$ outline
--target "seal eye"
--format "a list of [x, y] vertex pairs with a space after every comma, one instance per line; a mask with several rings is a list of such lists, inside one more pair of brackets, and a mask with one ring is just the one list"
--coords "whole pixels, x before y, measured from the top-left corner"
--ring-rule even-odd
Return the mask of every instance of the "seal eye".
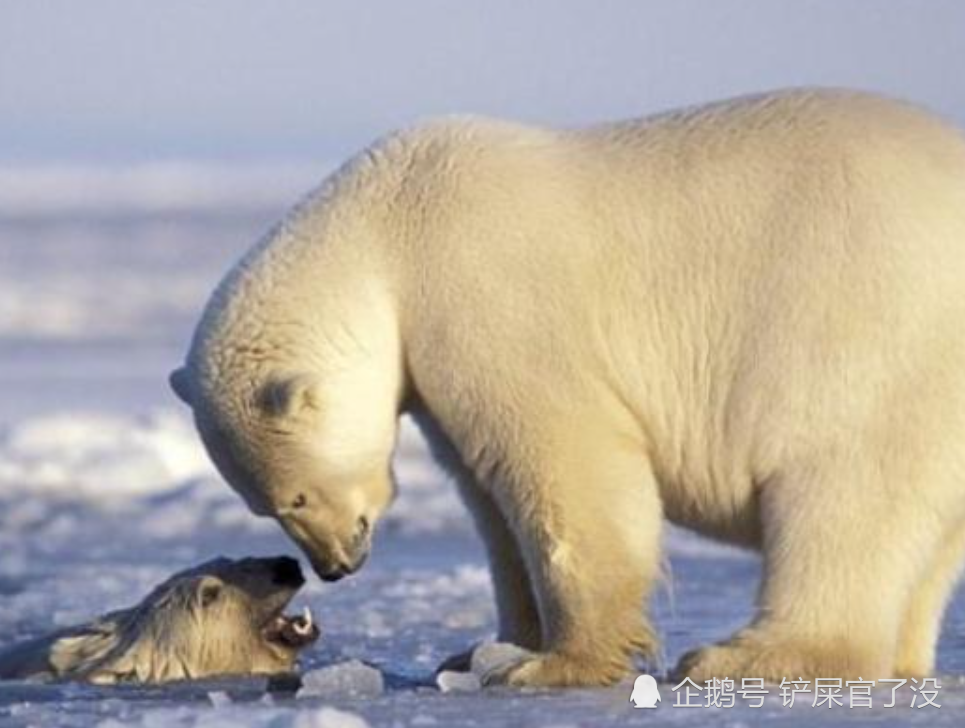
[[305, 507], [307, 503], [307, 498], [303, 493], [299, 493], [293, 500], [291, 504], [291, 509], [300, 509]]

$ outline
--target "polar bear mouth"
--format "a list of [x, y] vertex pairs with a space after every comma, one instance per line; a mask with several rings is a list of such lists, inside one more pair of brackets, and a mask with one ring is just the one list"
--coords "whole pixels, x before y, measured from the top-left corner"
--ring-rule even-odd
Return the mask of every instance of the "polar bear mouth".
[[270, 643], [293, 649], [300, 649], [316, 641], [320, 635], [320, 630], [315, 622], [310, 608], [306, 606], [301, 614], [289, 615], [278, 613], [270, 617], [262, 627], [261, 632], [264, 639]]

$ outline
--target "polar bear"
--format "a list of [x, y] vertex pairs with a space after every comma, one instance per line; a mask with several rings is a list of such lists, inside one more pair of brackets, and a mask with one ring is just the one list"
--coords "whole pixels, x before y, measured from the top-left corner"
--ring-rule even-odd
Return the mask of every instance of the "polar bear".
[[475, 118], [443, 119], [389, 135], [348, 162], [296, 208], [226, 276], [203, 313], [185, 363], [171, 377], [217, 467], [255, 513], [274, 517], [326, 580], [357, 570], [368, 551], [373, 527], [392, 499], [391, 458], [399, 413], [413, 412], [450, 470], [488, 548], [498, 608], [498, 638], [537, 652], [487, 677], [489, 682], [525, 686], [607, 684], [623, 677], [637, 654], [653, 655], [658, 641], [644, 608], [659, 572], [662, 519], [763, 552], [763, 578], [756, 617], [729, 640], [688, 653], [675, 672], [695, 679], [923, 675], [932, 671], [941, 618], [965, 551], [965, 140], [947, 124], [906, 104], [856, 92], [810, 89], [775, 92], [584, 129], [557, 130]]
[[270, 558], [216, 559], [177, 574], [160, 585], [137, 606], [108, 614], [90, 623], [16, 645], [0, 652], [0, 679], [68, 680], [105, 684], [122, 682], [157, 683], [222, 675], [276, 674], [292, 672], [298, 652], [318, 638], [319, 631], [306, 607], [306, 614], [292, 617], [281, 614], [305, 580], [297, 561], [289, 557]]

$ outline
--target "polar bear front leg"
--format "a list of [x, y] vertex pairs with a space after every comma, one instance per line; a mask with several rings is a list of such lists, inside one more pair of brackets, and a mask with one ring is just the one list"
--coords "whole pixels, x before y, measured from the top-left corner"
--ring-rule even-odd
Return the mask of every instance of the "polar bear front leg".
[[[541, 648], [541, 629], [537, 607], [528, 575], [515, 537], [493, 499], [466, 472], [457, 478], [460, 492], [474, 519], [478, 532], [486, 547], [497, 608], [498, 622], [497, 640], [514, 644], [534, 652]], [[470, 667], [473, 647], [466, 651], [450, 656], [437, 668], [437, 672], [445, 670], [467, 671]]]
[[539, 650], [541, 646], [541, 628], [538, 611], [531, 584], [515, 537], [492, 498], [480, 489], [478, 485], [470, 484], [464, 497], [467, 501], [471, 501], [478, 529], [487, 549], [498, 613], [498, 628], [497, 639], [502, 642], [508, 642], [530, 650]]
[[653, 478], [643, 457], [622, 442], [580, 437], [544, 460], [508, 467], [514, 477], [495, 492], [501, 508], [507, 514], [522, 551], [537, 602], [542, 630], [542, 652], [488, 674], [484, 683], [536, 687], [613, 684], [623, 678], [631, 668], [634, 655], [656, 656], [658, 642], [644, 611], [652, 585], [658, 573], [662, 512]]

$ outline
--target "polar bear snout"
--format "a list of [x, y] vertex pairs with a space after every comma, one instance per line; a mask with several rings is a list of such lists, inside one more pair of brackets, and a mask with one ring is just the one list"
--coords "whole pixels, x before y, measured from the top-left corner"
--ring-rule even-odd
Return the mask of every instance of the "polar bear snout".
[[348, 565], [340, 563], [334, 567], [324, 566], [312, 561], [313, 569], [321, 580], [328, 582], [335, 582], [340, 580], [352, 572]]
[[361, 516], [358, 520], [355, 531], [348, 546], [343, 548], [346, 558], [340, 565], [340, 574], [337, 578], [354, 573], [362, 567], [368, 558], [371, 546], [369, 522], [365, 516]]
[[310, 561], [313, 569], [321, 580], [331, 582], [337, 581], [358, 571], [367, 560], [370, 550], [370, 543], [368, 537], [357, 534], [353, 539], [352, 547], [340, 549], [345, 553], [344, 557], [340, 558], [333, 563], [329, 563], [316, 559], [309, 553]]
[[312, 544], [299, 543], [309, 560], [317, 576], [324, 581], [331, 582], [337, 581], [358, 571], [367, 560], [371, 549], [371, 531], [368, 519], [364, 515], [358, 519], [354, 533], [350, 538], [344, 541], [333, 539], [333, 544], [319, 548], [313, 548]]

